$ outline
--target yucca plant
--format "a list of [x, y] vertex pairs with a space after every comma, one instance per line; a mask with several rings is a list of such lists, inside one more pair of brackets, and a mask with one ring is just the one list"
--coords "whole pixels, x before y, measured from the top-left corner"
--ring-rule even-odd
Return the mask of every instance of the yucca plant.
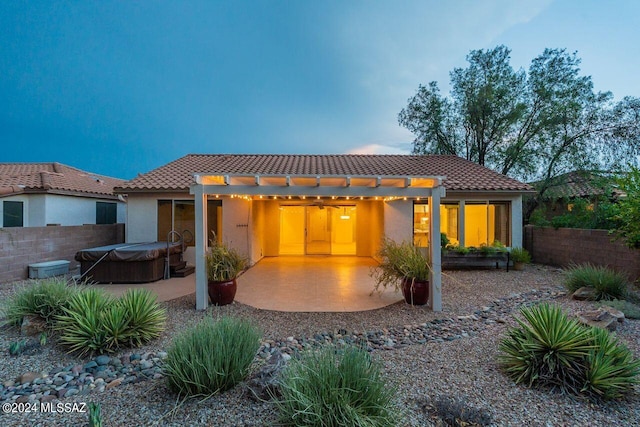
[[3, 323], [8, 325], [17, 326], [21, 326], [24, 316], [36, 316], [42, 318], [45, 322], [48, 328], [52, 328], [56, 317], [64, 312], [64, 308], [72, 296], [78, 292], [76, 286], [68, 286], [65, 280], [53, 278], [28, 284], [13, 295], [4, 303], [3, 311], [5, 319]]
[[275, 401], [282, 424], [300, 426], [394, 426], [402, 424], [402, 413], [395, 404], [396, 389], [385, 381], [382, 374], [382, 364], [370, 356], [365, 350], [349, 347], [339, 350], [330, 345], [318, 351], [305, 354], [298, 360], [292, 360], [283, 373], [280, 383], [281, 396]]
[[618, 398], [633, 389], [634, 385], [639, 383], [638, 376], [640, 372], [640, 360], [634, 358], [628, 348], [617, 340], [614, 336], [604, 329], [592, 328], [591, 331], [594, 347], [590, 352], [587, 361], [587, 365], [585, 383], [581, 391], [586, 393], [596, 398], [607, 399]]
[[593, 348], [592, 337], [589, 330], [574, 319], [569, 319], [560, 308], [545, 303], [540, 305], [521, 309], [523, 320], [517, 319], [520, 328], [512, 328], [507, 333], [507, 338], [502, 340], [499, 347], [502, 353], [499, 357], [499, 362], [505, 373], [517, 383], [525, 383], [530, 386], [535, 384], [548, 385], [575, 392], [580, 390], [584, 382], [584, 360]]
[[170, 388], [182, 396], [205, 396], [225, 391], [233, 387], [245, 378], [259, 348], [261, 334], [250, 321], [228, 317], [223, 317], [216, 321], [207, 318], [175, 338], [167, 352], [167, 356], [164, 362], [164, 370]]
[[101, 352], [109, 349], [108, 331], [106, 330], [103, 318], [105, 313], [109, 311], [111, 306], [115, 304], [115, 299], [100, 288], [90, 288], [73, 295], [64, 309], [64, 314], [57, 317], [55, 328], [60, 334], [59, 341], [62, 345], [68, 347], [70, 353], [77, 353], [82, 356], [88, 353]]
[[565, 277], [564, 284], [568, 291], [573, 292], [582, 287], [592, 287], [595, 291], [595, 300], [602, 300], [624, 299], [628, 291], [628, 280], [623, 274], [604, 266], [596, 266], [588, 263], [580, 265], [573, 265], [564, 271]]
[[102, 427], [101, 405], [98, 403], [91, 402], [88, 407], [89, 409], [89, 427]]
[[115, 302], [108, 307], [99, 317], [100, 327], [104, 330], [105, 336], [104, 348], [99, 350], [114, 351], [130, 342], [131, 338], [131, 330], [126, 310], [119, 302]]
[[157, 337], [162, 333], [166, 319], [166, 310], [157, 303], [157, 297], [151, 292], [145, 289], [128, 289], [120, 299], [118, 303], [123, 310], [127, 323], [127, 332], [129, 344], [133, 346], [139, 346]]

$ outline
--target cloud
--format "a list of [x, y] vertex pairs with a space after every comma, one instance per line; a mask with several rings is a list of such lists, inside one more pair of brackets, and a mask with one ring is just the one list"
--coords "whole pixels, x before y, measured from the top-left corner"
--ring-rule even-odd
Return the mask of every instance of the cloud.
[[403, 144], [391, 144], [387, 145], [377, 144], [369, 144], [356, 147], [349, 150], [344, 154], [410, 154], [411, 150], [411, 143], [405, 143]]

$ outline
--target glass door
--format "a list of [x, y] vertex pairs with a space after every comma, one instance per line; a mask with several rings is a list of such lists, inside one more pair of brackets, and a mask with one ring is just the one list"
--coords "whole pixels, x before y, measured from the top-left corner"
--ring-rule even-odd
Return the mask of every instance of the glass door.
[[331, 254], [331, 218], [333, 209], [327, 208], [323, 206], [308, 206], [306, 209], [307, 218], [306, 239], [306, 254], [310, 255]]

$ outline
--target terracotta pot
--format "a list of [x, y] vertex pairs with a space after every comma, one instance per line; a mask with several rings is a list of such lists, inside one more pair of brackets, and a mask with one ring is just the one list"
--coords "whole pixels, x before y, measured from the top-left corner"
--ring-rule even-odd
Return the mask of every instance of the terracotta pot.
[[417, 305], [423, 305], [427, 303], [429, 298], [429, 281], [422, 281], [414, 280], [411, 278], [402, 278], [402, 289], [405, 300], [408, 304]]
[[234, 300], [237, 288], [236, 278], [228, 281], [208, 281], [208, 292], [212, 305], [224, 305], [231, 304]]
[[514, 262], [513, 265], [513, 270], [518, 271], [522, 271], [524, 268], [524, 263], [522, 262]]

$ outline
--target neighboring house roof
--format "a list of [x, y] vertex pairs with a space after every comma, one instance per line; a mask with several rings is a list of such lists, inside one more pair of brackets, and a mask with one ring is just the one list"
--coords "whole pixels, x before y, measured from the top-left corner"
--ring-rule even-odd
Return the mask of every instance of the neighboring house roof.
[[411, 155], [270, 155], [266, 154], [254, 155], [201, 155], [194, 154], [185, 156], [127, 182], [115, 189], [115, 193], [167, 191], [186, 191], [194, 182], [193, 174], [211, 174], [284, 175], [334, 175], [389, 176], [410, 175], [421, 176], [445, 176], [444, 185], [447, 191], [461, 192], [466, 191], [488, 191], [529, 192], [533, 190], [531, 186], [456, 156], [438, 155], [415, 156]]
[[125, 180], [118, 179], [95, 174], [81, 170], [55, 162], [51, 163], [0, 163], [0, 197], [24, 193], [46, 193], [67, 195], [86, 196], [105, 198], [116, 198], [113, 191], [114, 187], [124, 184]]
[[[549, 188], [544, 192], [544, 199], [579, 198], [585, 198], [603, 195], [608, 191], [612, 191], [614, 195], [620, 195], [623, 193], [613, 187], [614, 182], [610, 175], [592, 171], [573, 171], [555, 177]], [[535, 182], [534, 186], [541, 182]]]

